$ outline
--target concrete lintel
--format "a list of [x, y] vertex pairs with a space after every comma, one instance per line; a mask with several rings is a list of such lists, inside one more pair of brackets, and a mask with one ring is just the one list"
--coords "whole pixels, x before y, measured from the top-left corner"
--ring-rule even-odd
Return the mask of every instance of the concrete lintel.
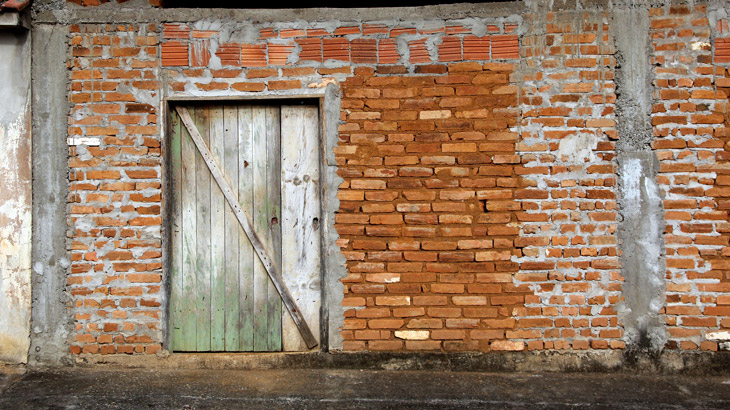
[[406, 20], [435, 18], [444, 19], [459, 19], [467, 17], [501, 17], [524, 12], [526, 4], [522, 1], [479, 3], [465, 3], [412, 7], [366, 8], [317, 8], [295, 9], [187, 9], [129, 8], [116, 3], [109, 3], [107, 8], [102, 6], [87, 8], [44, 9], [38, 10], [34, 21], [38, 23], [112, 23], [125, 22], [148, 23], [172, 21], [177, 22], [194, 22], [203, 19], [213, 19], [260, 22], [330, 21], [334, 20], [351, 21], [384, 20]]

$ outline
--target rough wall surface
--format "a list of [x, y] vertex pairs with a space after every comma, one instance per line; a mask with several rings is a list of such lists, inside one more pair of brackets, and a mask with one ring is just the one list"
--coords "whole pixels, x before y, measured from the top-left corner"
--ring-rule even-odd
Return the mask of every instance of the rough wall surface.
[[666, 342], [666, 333], [663, 321], [659, 314], [665, 299], [665, 264], [662, 234], [664, 230], [662, 198], [657, 182], [658, 160], [650, 146], [653, 136], [651, 125], [651, 82], [653, 75], [650, 64], [651, 53], [650, 18], [648, 8], [621, 7], [614, 10], [614, 28], [619, 68], [616, 75], [617, 101], [618, 138], [616, 143], [619, 181], [619, 201], [622, 217], [618, 232], [622, 250], [620, 261], [625, 281], [623, 294], [625, 300], [618, 305], [630, 350], [647, 349], [653, 352], [661, 352]]
[[30, 35], [27, 31], [17, 32], [0, 31], [0, 72], [4, 72], [5, 80], [0, 87], [0, 96], [4, 102], [0, 118], [0, 192], [0, 313], [0, 363], [26, 363], [30, 339], [31, 289], [31, 157], [30, 118]]
[[68, 26], [47, 24], [33, 26], [32, 106], [33, 128], [33, 234], [32, 255], [33, 277], [32, 337], [29, 365], [57, 365], [68, 361], [70, 354], [67, 340], [70, 333], [73, 313], [68, 307], [68, 296], [66, 292], [67, 273], [70, 263], [67, 241], [68, 222], [67, 218], [68, 162], [67, 128], [69, 108], [67, 82]]
[[[706, 5], [679, 5], [651, 9], [651, 33], [654, 55], [655, 98], [652, 121], [655, 139], [652, 145], [659, 160], [659, 174], [657, 180], [663, 193], [666, 223], [665, 236], [667, 261], [665, 317], [668, 335], [667, 346], [671, 348], [716, 350], [719, 342], [727, 339], [728, 314], [728, 275], [726, 257], [728, 244], [726, 191], [724, 187], [728, 147], [725, 142], [727, 110], [726, 67], [713, 64], [722, 60], [720, 42], [712, 43], [713, 34], [719, 37], [727, 34], [727, 21], [719, 18], [710, 24]], [[718, 55], [713, 58], [713, 48]]]
[[526, 215], [521, 220], [518, 244], [523, 247], [519, 273], [514, 280], [528, 285], [535, 293], [522, 313], [527, 319], [518, 322], [532, 323], [522, 334], [528, 349], [622, 349], [624, 345], [615, 307], [621, 296], [621, 278], [618, 268], [616, 226], [617, 211], [616, 196], [615, 142], [616, 136], [614, 77], [615, 60], [610, 14], [605, 12], [565, 11], [556, 12], [537, 7], [527, 19], [531, 25], [522, 41], [521, 120], [519, 150], [526, 185], [532, 187], [532, 195], [519, 198]]
[[[73, 105], [69, 127], [70, 148], [69, 155], [70, 178], [69, 193], [71, 224], [71, 265], [67, 283], [75, 315], [74, 343], [70, 346], [73, 353], [157, 353], [162, 339], [161, 283], [162, 279], [162, 247], [160, 130], [157, 113], [160, 109], [158, 41], [154, 26], [104, 25], [71, 26], [70, 39], [72, 48], [70, 101]], [[77, 142], [73, 138], [86, 138]]]
[[339, 193], [341, 204], [336, 220], [348, 266], [344, 304], [352, 309], [345, 312], [345, 350], [468, 350], [513, 349], [518, 346], [506, 340], [516, 324], [512, 313], [523, 306], [529, 287], [513, 285], [512, 278], [519, 266], [510, 259], [519, 253], [514, 244], [518, 231], [515, 225], [522, 215], [514, 198], [531, 195], [532, 190], [522, 188], [516, 169], [520, 159], [515, 153], [516, 133], [510, 130], [517, 125], [516, 88], [511, 82], [514, 65], [507, 63], [461, 63], [445, 65], [416, 66], [415, 73], [443, 74], [414, 76], [376, 75], [407, 71], [404, 67], [359, 68], [342, 86], [346, 122], [340, 128], [339, 173], [346, 179]]
[[157, 353], [166, 350], [166, 299], [165, 130], [166, 99], [300, 97], [324, 98], [323, 110], [340, 117], [336, 138], [324, 136], [328, 184], [338, 195], [324, 210], [336, 230], [327, 240], [330, 279], [327, 291], [343, 294], [342, 305], [330, 302], [327, 314], [338, 319], [330, 350], [451, 351], [600, 351], [718, 350], [729, 347], [728, 238], [725, 181], [729, 36], [724, 6], [676, 3], [651, 8], [642, 2], [625, 2], [613, 9], [591, 3], [582, 9], [553, 6], [541, 1], [520, 6], [520, 14], [495, 15], [473, 11], [460, 17], [369, 19], [365, 12], [339, 19], [277, 20], [270, 13], [248, 20], [225, 16], [185, 19], [179, 12], [156, 9], [144, 22], [108, 21], [73, 6], [44, 18], [70, 25], [69, 60], [70, 227], [72, 263], [66, 281], [76, 328], [69, 349], [79, 355]]

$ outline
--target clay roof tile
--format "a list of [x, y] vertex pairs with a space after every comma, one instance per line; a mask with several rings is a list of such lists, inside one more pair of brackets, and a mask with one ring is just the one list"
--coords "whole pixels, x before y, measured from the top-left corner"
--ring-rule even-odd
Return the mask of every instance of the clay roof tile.
[[31, 0], [0, 0], [0, 11], [7, 10], [11, 10], [20, 11], [27, 7], [30, 4]]

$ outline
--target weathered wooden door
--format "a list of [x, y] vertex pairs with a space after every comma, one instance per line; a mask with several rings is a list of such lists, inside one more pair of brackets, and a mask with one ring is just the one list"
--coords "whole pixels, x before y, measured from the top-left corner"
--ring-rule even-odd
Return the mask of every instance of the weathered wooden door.
[[[252, 351], [307, 350], [298, 331], [282, 304], [280, 296], [210, 170], [178, 113], [173, 111], [170, 140], [172, 203], [171, 243], [171, 342], [173, 351]], [[270, 258], [277, 267], [297, 304], [318, 339], [320, 295], [319, 238], [318, 234], [319, 198], [318, 112], [317, 107], [237, 104], [193, 105], [186, 107], [203, 142], [207, 146]]]

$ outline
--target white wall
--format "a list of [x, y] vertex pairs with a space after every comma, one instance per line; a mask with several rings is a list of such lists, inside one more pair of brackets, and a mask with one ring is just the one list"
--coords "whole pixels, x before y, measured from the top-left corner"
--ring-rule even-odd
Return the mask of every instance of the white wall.
[[0, 32], [0, 105], [0, 171], [0, 363], [26, 363], [30, 340], [31, 296], [31, 189], [30, 84], [30, 34], [26, 31], [4, 31]]

